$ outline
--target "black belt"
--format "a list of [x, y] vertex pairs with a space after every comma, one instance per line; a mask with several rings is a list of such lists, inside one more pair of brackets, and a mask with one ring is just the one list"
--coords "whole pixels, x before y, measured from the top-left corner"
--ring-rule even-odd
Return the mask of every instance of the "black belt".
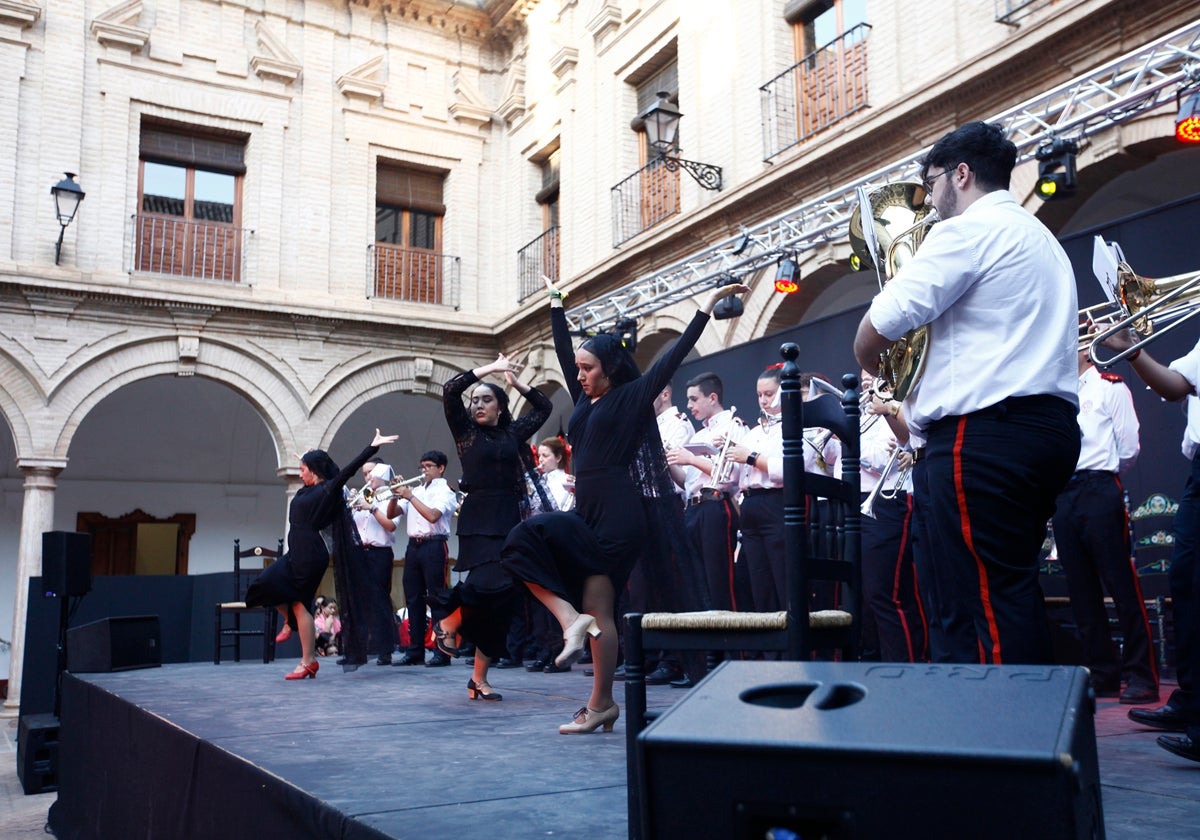
[[434, 541], [434, 542], [443, 541], [447, 541], [448, 537], [445, 535], [432, 535], [423, 537], [409, 536], [409, 543], [420, 543]]
[[383, 545], [364, 544], [363, 548], [372, 549], [388, 549], [392, 546]]
[[689, 497], [688, 504], [698, 504], [704, 501], [725, 500], [729, 498], [729, 493], [719, 490], [715, 488], [703, 487], [699, 493]]
[[912, 461], [914, 465], [916, 463], [925, 457], [925, 449], [926, 448], [922, 447], [917, 449], [912, 450]]
[[1069, 484], [1079, 482], [1090, 479], [1099, 478], [1111, 479], [1117, 474], [1113, 471], [1085, 469], [1074, 472], [1068, 481]]
[[748, 498], [756, 496], [774, 493], [781, 493], [783, 488], [751, 487], [744, 490], [744, 496]]

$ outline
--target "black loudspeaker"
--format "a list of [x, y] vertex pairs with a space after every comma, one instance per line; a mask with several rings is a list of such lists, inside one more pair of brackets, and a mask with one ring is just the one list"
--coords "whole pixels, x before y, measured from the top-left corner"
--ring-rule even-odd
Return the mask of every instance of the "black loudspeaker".
[[91, 534], [78, 532], [52, 531], [42, 533], [42, 591], [44, 596], [83, 596], [91, 590]]
[[1039, 666], [981, 666], [729, 661], [720, 666], [638, 736], [642, 838], [691, 837], [754, 838], [773, 837], [873, 838], [944, 837], [999, 838], [1104, 838], [1094, 725], [1094, 700], [1083, 668]]
[[24, 793], [28, 795], [57, 791], [59, 719], [52, 714], [22, 715], [19, 722], [17, 753], [17, 771]]
[[140, 616], [110, 617], [69, 629], [67, 635], [67, 669], [74, 673], [88, 673], [120, 671], [161, 666], [162, 661], [160, 624], [158, 616]]

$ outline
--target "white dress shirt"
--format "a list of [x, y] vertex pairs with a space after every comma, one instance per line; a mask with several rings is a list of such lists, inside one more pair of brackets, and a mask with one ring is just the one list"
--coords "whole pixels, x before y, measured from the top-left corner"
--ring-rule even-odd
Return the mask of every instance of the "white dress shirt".
[[413, 488], [413, 495], [429, 508], [441, 511], [441, 515], [436, 522], [430, 522], [405, 499], [398, 500], [402, 514], [407, 514], [407, 533], [410, 538], [427, 538], [431, 536], [449, 536], [451, 521], [457, 506], [457, 498], [444, 478], [435, 478], [427, 485], [418, 485]]
[[[727, 438], [735, 444], [739, 443], [747, 431], [744, 423], [734, 415], [732, 410], [726, 409], [707, 419], [701, 429], [697, 430], [688, 443], [693, 445], [704, 444], [716, 447], [715, 440]], [[712, 477], [697, 468], [694, 475], [688, 474], [686, 488], [688, 498], [698, 495], [703, 487], [712, 485]], [[732, 470], [726, 480], [717, 482], [717, 489], [731, 494], [736, 493], [738, 486], [737, 470]], [[715, 461], [718, 456], [714, 455], [708, 460]]]
[[561, 469], [556, 469], [543, 475], [546, 487], [557, 510], [562, 511], [568, 511], [574, 508], [575, 502], [575, 494], [567, 488], [566, 483], [567, 473]]
[[1189, 461], [1193, 459], [1200, 444], [1200, 388], [1200, 341], [1187, 355], [1171, 362], [1169, 367], [1182, 375], [1193, 386], [1193, 394], [1188, 396], [1186, 403], [1187, 422], [1182, 443], [1182, 452]]
[[[783, 488], [783, 478], [782, 423], [777, 421], [765, 425], [761, 422], [750, 428], [740, 443], [756, 455], [756, 465], [742, 464], [740, 472], [740, 486], [742, 490], [755, 489]], [[765, 472], [759, 467], [766, 467]]]
[[[661, 440], [665, 451], [678, 448], [689, 442], [696, 430], [691, 421], [688, 417], [671, 406], [667, 406], [656, 418]], [[685, 488], [699, 471], [695, 466], [681, 466], [684, 476], [685, 486], [681, 487], [672, 483], [675, 488], [677, 495], [684, 496], [686, 492]]]
[[1112, 374], [1102, 374], [1092, 365], [1078, 378], [1080, 406], [1078, 420], [1082, 435], [1081, 450], [1076, 470], [1095, 470], [1122, 473], [1134, 464], [1139, 453], [1139, 424], [1129, 388], [1122, 381], [1111, 379]]
[[905, 406], [910, 422], [921, 430], [937, 419], [966, 414], [995, 404], [1010, 396], [1055, 395], [1076, 405], [1078, 309], [1075, 279], [1068, 257], [1048, 229], [1018, 204], [1007, 190], [999, 190], [980, 197], [960, 215], [934, 224], [916, 253], [886, 284], [869, 307], [870, 322], [879, 334], [894, 341], [918, 326], [931, 325], [923, 378]]
[[[864, 429], [860, 436], [860, 492], [870, 493], [879, 482], [884, 469], [889, 463], [894, 449], [898, 446], [896, 438], [884, 416], [880, 415], [868, 415], [863, 413], [863, 421]], [[883, 489], [889, 491], [897, 488], [902, 471], [894, 464], [884, 480]], [[899, 489], [911, 490], [911, 473], [905, 473]]]

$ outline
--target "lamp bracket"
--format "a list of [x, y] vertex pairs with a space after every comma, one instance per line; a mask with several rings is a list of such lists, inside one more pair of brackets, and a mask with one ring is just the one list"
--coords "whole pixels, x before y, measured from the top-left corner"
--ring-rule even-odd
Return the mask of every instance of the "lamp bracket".
[[720, 191], [722, 185], [722, 169], [717, 166], [684, 159], [664, 153], [660, 153], [660, 157], [668, 171], [685, 170], [703, 189]]

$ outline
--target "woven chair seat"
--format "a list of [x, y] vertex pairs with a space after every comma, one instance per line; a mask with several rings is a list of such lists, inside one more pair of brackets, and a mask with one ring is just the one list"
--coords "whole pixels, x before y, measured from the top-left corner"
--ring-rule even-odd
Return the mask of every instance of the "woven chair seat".
[[784, 611], [765, 613], [710, 610], [704, 611], [677, 613], [646, 613], [642, 619], [642, 627], [646, 630], [784, 630], [787, 626], [787, 615]]
[[853, 616], [848, 612], [840, 610], [822, 610], [809, 613], [809, 627], [814, 628], [839, 628], [852, 626]]

